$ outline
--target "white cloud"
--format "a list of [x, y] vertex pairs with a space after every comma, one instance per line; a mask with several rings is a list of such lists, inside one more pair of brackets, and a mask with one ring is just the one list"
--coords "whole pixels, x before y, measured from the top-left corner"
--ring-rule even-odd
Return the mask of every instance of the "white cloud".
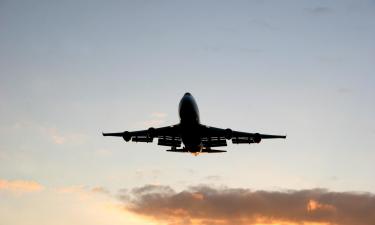
[[167, 114], [162, 112], [154, 112], [150, 115], [154, 118], [163, 118], [167, 117]]
[[165, 120], [149, 120], [145, 121], [142, 123], [143, 125], [148, 127], [159, 126], [165, 123]]
[[145, 120], [147, 121], [141, 122], [141, 126], [152, 127], [160, 126], [166, 122], [165, 118], [167, 117], [167, 114], [162, 112], [154, 112], [150, 114], [151, 119], [149, 120]]

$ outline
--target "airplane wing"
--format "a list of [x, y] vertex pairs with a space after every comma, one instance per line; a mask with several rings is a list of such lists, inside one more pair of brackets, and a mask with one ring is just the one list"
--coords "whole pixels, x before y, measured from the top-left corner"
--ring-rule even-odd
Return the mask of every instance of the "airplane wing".
[[179, 127], [178, 125], [174, 125], [172, 126], [163, 127], [157, 128], [150, 128], [146, 130], [134, 131], [127, 131], [115, 133], [103, 133], [103, 136], [107, 136], [122, 137], [125, 141], [142, 142], [153, 142], [153, 139], [156, 138], [158, 139], [158, 145], [177, 147], [181, 147], [181, 138], [180, 134]]
[[226, 138], [227, 140], [231, 139], [233, 144], [245, 144], [258, 143], [263, 139], [282, 138], [286, 138], [286, 136], [282, 135], [272, 135], [255, 133], [251, 133], [236, 131], [229, 129], [224, 129], [206, 126], [203, 125], [201, 131], [202, 129], [202, 134], [203, 138], [202, 140], [204, 145], [209, 147], [226, 146]]

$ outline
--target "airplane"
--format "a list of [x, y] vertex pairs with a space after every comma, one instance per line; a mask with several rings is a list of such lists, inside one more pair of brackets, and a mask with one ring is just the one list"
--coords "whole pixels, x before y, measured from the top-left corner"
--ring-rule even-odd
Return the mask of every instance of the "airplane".
[[[167, 152], [173, 152], [192, 153], [193, 155], [197, 155], [201, 153], [222, 153], [227, 151], [225, 150], [216, 150], [211, 148], [227, 146], [227, 140], [231, 140], [233, 144], [245, 144], [260, 143], [262, 139], [285, 138], [287, 136], [279, 135], [271, 135], [255, 133], [251, 133], [236, 131], [228, 128], [224, 129], [203, 125], [200, 122], [199, 112], [197, 104], [193, 96], [188, 91], [182, 98], [179, 104], [179, 109], [180, 123], [173, 125], [164, 127], [156, 128], [151, 127], [147, 130], [133, 131], [127, 131], [115, 133], [102, 133], [103, 136], [107, 136], [122, 137], [127, 142], [131, 141], [136, 142], [153, 142], [154, 137], [158, 139], [158, 145], [171, 147]], [[182, 144], [185, 145], [181, 148], [180, 148]]]

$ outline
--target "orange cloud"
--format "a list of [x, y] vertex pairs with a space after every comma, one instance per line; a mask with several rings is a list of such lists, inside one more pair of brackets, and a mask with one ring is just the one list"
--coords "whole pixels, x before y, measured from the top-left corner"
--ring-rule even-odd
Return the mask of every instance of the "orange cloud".
[[5, 180], [0, 179], [0, 190], [10, 191], [11, 192], [18, 193], [31, 192], [35, 192], [40, 191], [44, 189], [44, 187], [38, 183], [34, 181], [14, 180], [13, 181]]
[[93, 198], [98, 196], [95, 196], [99, 194], [104, 195], [110, 195], [110, 192], [106, 189], [103, 187], [96, 187], [90, 188], [86, 186], [80, 185], [76, 185], [78, 186], [69, 186], [57, 188], [54, 190], [58, 193], [63, 194], [72, 194], [79, 197], [82, 200]]
[[326, 204], [322, 204], [314, 200], [309, 200], [308, 204], [307, 205], [307, 209], [310, 213], [311, 212], [318, 210], [334, 211], [337, 209], [332, 205]]
[[134, 189], [128, 194], [124, 193], [120, 194], [120, 198], [126, 205], [126, 210], [154, 221], [161, 224], [176, 225], [263, 225], [267, 224], [280, 225], [375, 225], [375, 196], [368, 193], [332, 192], [321, 189], [317, 189], [294, 191], [252, 191], [248, 189], [221, 188], [219, 189], [207, 186], [197, 186], [178, 192], [167, 186], [148, 185]]
[[198, 192], [194, 193], [192, 193], [192, 197], [195, 199], [199, 200], [203, 200], [204, 199], [204, 195]]

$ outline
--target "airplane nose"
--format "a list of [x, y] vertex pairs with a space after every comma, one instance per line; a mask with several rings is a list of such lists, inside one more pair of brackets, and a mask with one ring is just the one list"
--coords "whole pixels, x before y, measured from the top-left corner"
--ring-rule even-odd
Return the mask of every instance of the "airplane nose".
[[186, 96], [190, 96], [192, 95], [188, 92], [187, 92], [183, 95]]

